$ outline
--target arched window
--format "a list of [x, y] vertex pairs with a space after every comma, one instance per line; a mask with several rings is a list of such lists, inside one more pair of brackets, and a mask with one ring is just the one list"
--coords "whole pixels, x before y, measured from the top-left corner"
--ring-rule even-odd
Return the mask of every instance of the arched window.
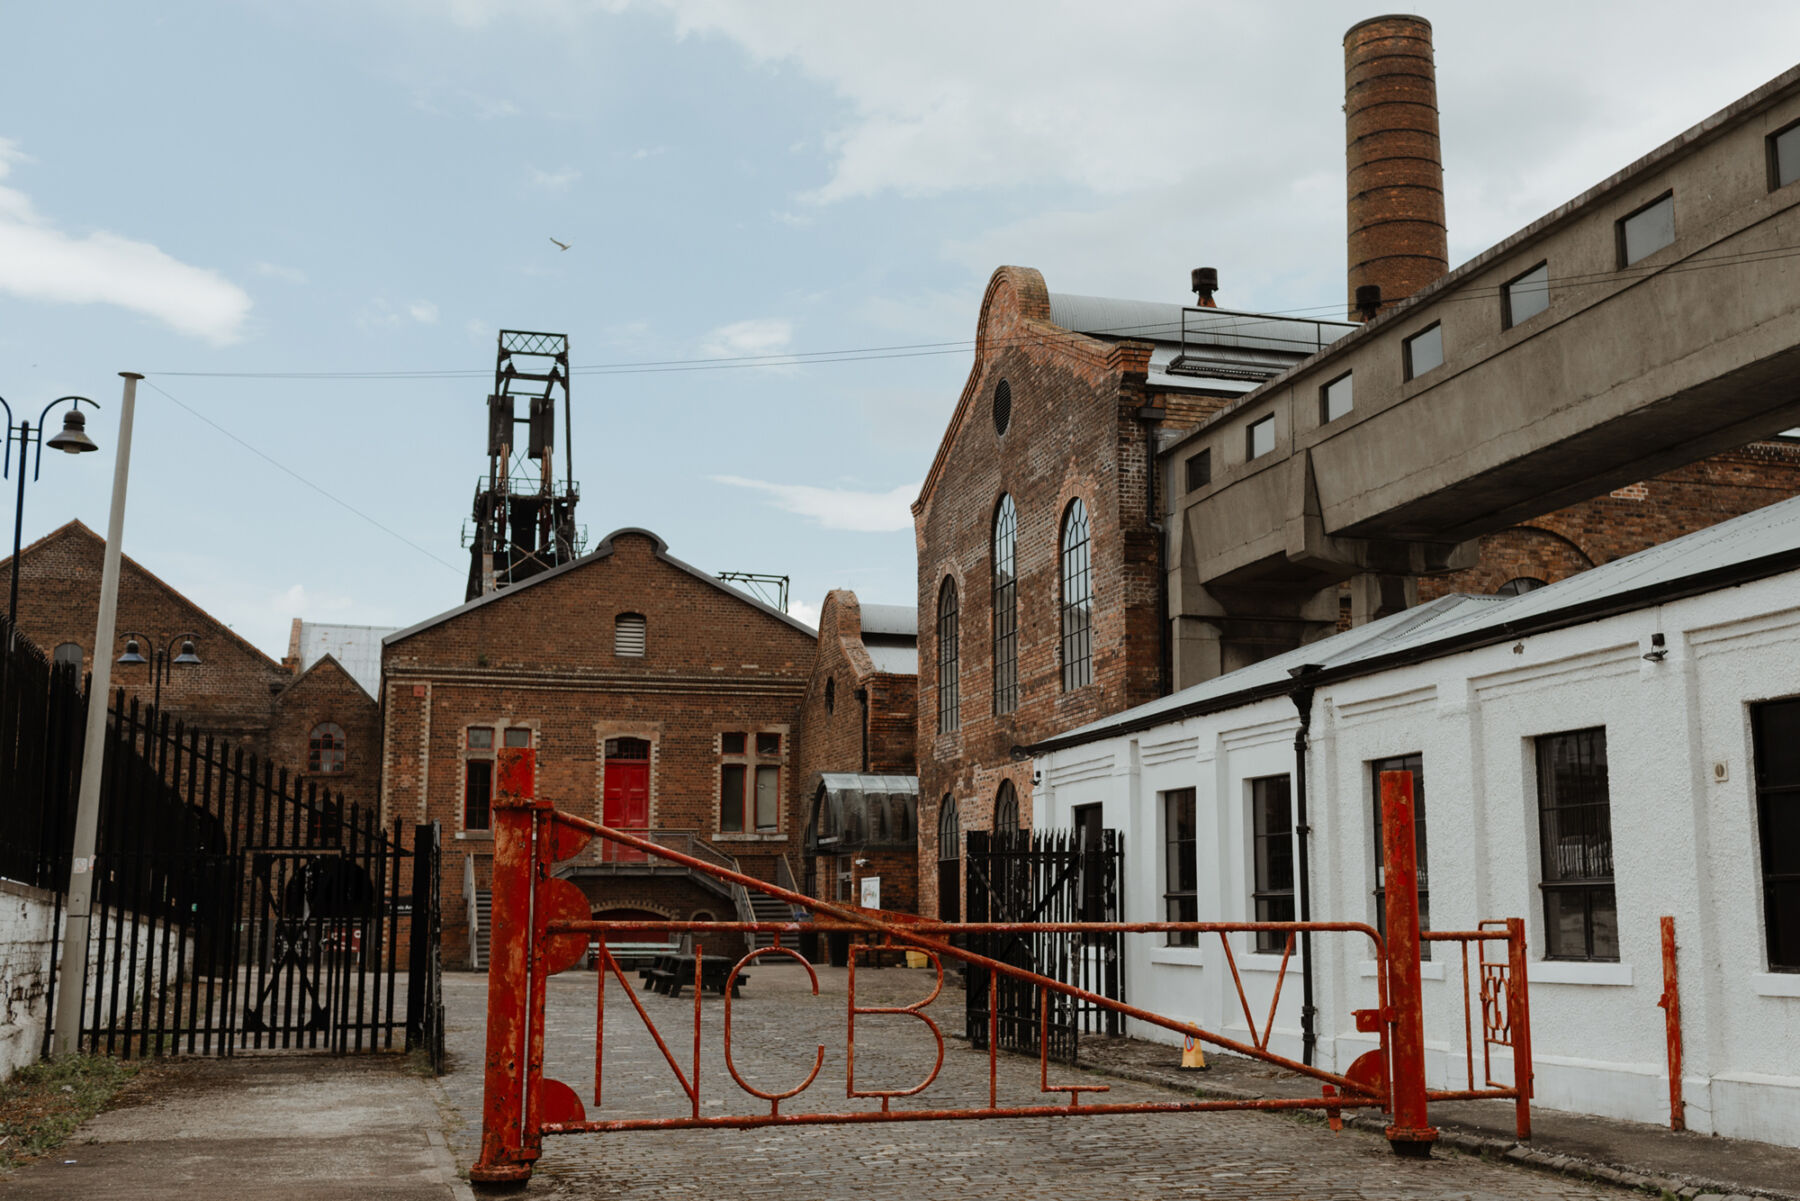
[[1061, 534], [1061, 637], [1063, 690], [1070, 691], [1091, 683], [1091, 587], [1089, 521], [1083, 502], [1078, 498], [1071, 501], [1065, 513]]
[[958, 645], [958, 600], [954, 579], [945, 578], [940, 590], [937, 622], [938, 716], [938, 732], [944, 734], [959, 727]]
[[1496, 590], [1495, 595], [1508, 597], [1520, 595], [1546, 586], [1546, 581], [1533, 577], [1517, 577], [1506, 582]]
[[340, 773], [346, 770], [346, 740], [343, 730], [334, 723], [321, 723], [313, 728], [309, 736], [308, 759], [308, 771], [316, 773]]
[[824, 703], [828, 715], [835, 712], [835, 677], [828, 677], [825, 683], [824, 692]]
[[640, 613], [621, 613], [615, 617], [615, 643], [614, 652], [616, 657], [644, 657], [646, 653], [646, 618]]
[[84, 662], [84, 652], [80, 644], [72, 642], [66, 642], [56, 647], [53, 654], [53, 665], [72, 664], [78, 671]]
[[1011, 780], [1003, 780], [999, 787], [996, 799], [993, 827], [995, 832], [1014, 831], [1019, 828], [1019, 807], [1015, 788]]
[[993, 710], [995, 714], [1011, 713], [1017, 706], [1017, 661], [1016, 512], [1011, 496], [1002, 496], [996, 511], [992, 535], [993, 697]]
[[961, 878], [960, 865], [961, 838], [957, 804], [953, 797], [946, 794], [941, 802], [938, 831], [938, 914], [940, 921], [960, 921]]

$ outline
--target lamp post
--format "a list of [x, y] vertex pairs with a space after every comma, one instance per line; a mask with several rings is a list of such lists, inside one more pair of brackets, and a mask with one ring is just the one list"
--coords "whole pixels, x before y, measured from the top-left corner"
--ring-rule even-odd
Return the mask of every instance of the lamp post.
[[4, 457], [0, 459], [0, 477], [10, 473], [12, 466], [12, 448], [15, 442], [19, 445], [17, 493], [8, 616], [10, 625], [15, 631], [19, 587], [22, 516], [26, 480], [25, 463], [27, 454], [34, 442], [38, 446], [31, 477], [35, 482], [41, 468], [41, 454], [44, 443], [43, 427], [50, 411], [64, 402], [71, 403], [71, 411], [65, 415], [63, 429], [47, 441], [51, 447], [69, 454], [77, 454], [100, 449], [85, 432], [85, 415], [80, 412], [80, 405], [85, 403], [97, 409], [101, 407], [89, 398], [71, 395], [58, 398], [45, 406], [35, 431], [29, 421], [20, 421], [15, 427], [11, 407], [0, 397], [0, 408], [5, 409], [6, 437]]
[[[116, 662], [125, 666], [150, 664], [154, 689], [153, 708], [160, 713], [160, 693], [164, 680], [168, 678], [172, 665], [194, 666], [202, 664], [195, 649], [195, 635], [191, 632], [178, 635], [162, 645], [160, 639], [146, 639], [153, 644], [151, 657], [147, 660], [140, 651], [140, 639], [144, 636], [134, 631], [128, 631], [125, 649]], [[174, 652], [177, 641], [181, 643], [180, 653]]]

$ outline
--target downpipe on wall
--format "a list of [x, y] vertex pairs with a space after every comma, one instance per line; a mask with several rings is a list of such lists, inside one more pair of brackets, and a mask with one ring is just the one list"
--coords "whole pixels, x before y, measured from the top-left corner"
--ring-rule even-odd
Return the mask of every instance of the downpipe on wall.
[[[1310, 681], [1323, 668], [1315, 664], [1304, 664], [1289, 670], [1296, 682], [1288, 695], [1298, 710], [1299, 722], [1294, 741], [1295, 759], [1295, 827], [1298, 838], [1298, 917], [1301, 922], [1310, 922], [1310, 872], [1307, 764], [1309, 753], [1309, 737], [1315, 688]], [[1302, 981], [1301, 1029], [1302, 1033], [1302, 1063], [1314, 1067], [1316, 1045], [1313, 966], [1310, 931], [1303, 928], [1300, 934]]]

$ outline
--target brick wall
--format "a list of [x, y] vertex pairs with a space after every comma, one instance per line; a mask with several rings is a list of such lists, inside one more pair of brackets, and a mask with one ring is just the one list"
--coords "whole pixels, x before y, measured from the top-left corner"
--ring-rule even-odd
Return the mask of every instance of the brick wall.
[[[604, 821], [605, 740], [627, 736], [650, 742], [649, 824], [662, 830], [690, 830], [759, 878], [774, 879], [776, 856], [797, 851], [803, 699], [818, 645], [812, 634], [680, 564], [651, 533], [622, 530], [576, 564], [456, 610], [384, 647], [382, 806], [387, 820], [440, 820], [444, 830], [445, 957], [453, 967], [465, 942], [464, 859], [471, 859], [478, 890], [489, 887], [491, 836], [464, 827], [465, 731], [472, 726], [494, 728], [498, 744], [507, 728], [526, 728], [537, 751], [539, 795], [579, 815]], [[772, 835], [719, 831], [720, 736], [727, 731], [780, 735], [781, 796], [780, 829]], [[640, 658], [614, 655], [613, 619], [623, 612], [646, 616], [646, 654]]]
[[[341, 792], [347, 801], [366, 806], [377, 802], [381, 752], [381, 726], [378, 705], [335, 660], [327, 655], [275, 697], [268, 741], [292, 756], [284, 761], [303, 783], [316, 782], [319, 787]], [[343, 772], [311, 772], [309, 752], [312, 732], [323, 723], [335, 724], [343, 732], [346, 752]]]
[[[920, 887], [923, 912], [936, 915], [937, 816], [943, 795], [957, 797], [963, 829], [988, 828], [999, 779], [1013, 778], [1023, 812], [1029, 812], [1030, 767], [1011, 761], [1012, 746], [1029, 743], [1156, 697], [1160, 682], [1160, 598], [1157, 536], [1147, 517], [1146, 430], [1135, 414], [1148, 399], [1143, 387], [1150, 347], [1142, 343], [1111, 344], [1061, 330], [1048, 321], [1048, 295], [1037, 271], [1007, 266], [994, 273], [982, 308], [975, 365], [914, 512], [919, 565], [920, 670], [917, 697], [920, 780]], [[1060, 534], [1069, 502], [1079, 496], [1089, 513], [1092, 591], [1092, 683], [1072, 691], [1062, 689], [1060, 643]], [[994, 714], [991, 525], [1002, 494], [1012, 496], [1017, 513], [1018, 706], [1012, 714]], [[944, 579], [955, 579], [959, 598], [960, 726], [938, 734], [937, 605]], [[995, 432], [992, 398], [1001, 379], [1010, 386], [1011, 418], [1004, 435]]]
[[1800, 443], [1760, 442], [1697, 462], [1592, 500], [1549, 513], [1520, 526], [1483, 537], [1479, 564], [1469, 570], [1420, 580], [1420, 599], [1428, 600], [1455, 592], [1490, 594], [1509, 580], [1526, 576], [1549, 583], [1800, 493]]

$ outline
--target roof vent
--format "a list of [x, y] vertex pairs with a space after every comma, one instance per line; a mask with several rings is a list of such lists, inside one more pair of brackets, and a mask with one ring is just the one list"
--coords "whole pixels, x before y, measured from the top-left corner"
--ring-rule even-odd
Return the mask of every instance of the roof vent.
[[1366, 284], [1357, 286], [1355, 293], [1355, 302], [1359, 318], [1365, 322], [1372, 320], [1377, 314], [1382, 304], [1382, 290], [1379, 284]]
[[1218, 288], [1218, 273], [1216, 268], [1208, 267], [1199, 267], [1191, 271], [1191, 288], [1196, 294], [1198, 307], [1216, 307], [1213, 297]]

